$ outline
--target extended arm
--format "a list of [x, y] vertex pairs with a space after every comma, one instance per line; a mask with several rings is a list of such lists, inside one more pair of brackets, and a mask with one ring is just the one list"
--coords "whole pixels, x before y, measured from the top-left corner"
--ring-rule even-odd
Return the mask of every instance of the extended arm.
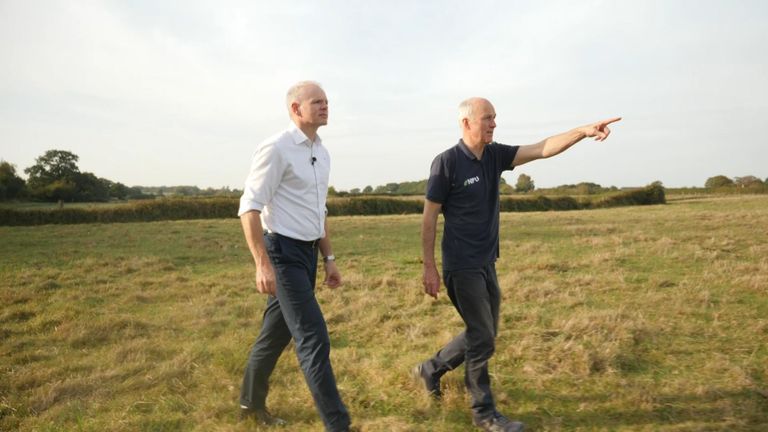
[[519, 166], [528, 162], [539, 159], [552, 157], [561, 153], [580, 141], [585, 138], [594, 137], [598, 141], [604, 141], [611, 132], [607, 125], [621, 120], [620, 117], [606, 120], [587, 125], [547, 138], [539, 143], [522, 146], [519, 148], [512, 165]]
[[422, 232], [423, 266], [423, 283], [425, 293], [436, 298], [439, 291], [441, 282], [439, 273], [436, 266], [434, 249], [436, 236], [437, 219], [441, 209], [441, 204], [425, 199], [423, 215]]
[[[324, 283], [331, 288], [335, 288], [341, 285], [341, 276], [335, 261], [324, 261], [324, 268], [326, 273], [326, 277]], [[330, 233], [328, 228], [327, 217], [324, 222], [325, 226], [325, 236], [318, 243], [322, 258], [333, 254], [330, 238]]]
[[240, 218], [246, 240], [254, 261], [256, 268], [256, 283], [258, 292], [265, 294], [275, 295], [276, 289], [276, 285], [274, 271], [265, 247], [263, 235], [263, 230], [260, 218], [260, 212], [253, 210], [242, 214]]

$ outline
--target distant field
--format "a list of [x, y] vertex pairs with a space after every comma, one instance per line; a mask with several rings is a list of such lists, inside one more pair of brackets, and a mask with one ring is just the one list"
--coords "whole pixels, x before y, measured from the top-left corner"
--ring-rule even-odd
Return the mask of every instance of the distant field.
[[[530, 430], [768, 431], [768, 196], [672, 200], [668, 205], [561, 212], [502, 213], [502, 241], [498, 272], [504, 295], [496, 354], [490, 366], [499, 410], [526, 422]], [[255, 292], [252, 266], [236, 218], [200, 221], [0, 227], [0, 431], [237, 431], [268, 430], [236, 422], [238, 393], [245, 357], [258, 330], [264, 298]], [[331, 331], [333, 361], [340, 388], [355, 422], [365, 431], [473, 431], [461, 369], [444, 377], [446, 396], [441, 404], [431, 403], [406, 375], [411, 366], [427, 357], [461, 329], [461, 322], [444, 294], [435, 302], [421, 294], [420, 271], [419, 216], [336, 217], [329, 221], [345, 285], [337, 290], [320, 289], [318, 294]], [[270, 409], [291, 422], [290, 431], [322, 431], [293, 352], [286, 350], [273, 376]]]
[[[59, 203], [41, 202], [0, 202], [0, 208], [14, 209], [18, 210], [39, 209], [55, 209], [59, 208]], [[128, 201], [121, 202], [117, 201], [115, 202], [111, 202], [103, 203], [99, 202], [77, 203], [64, 203], [62, 208], [96, 208], [111, 207], [129, 204], [132, 202]]]

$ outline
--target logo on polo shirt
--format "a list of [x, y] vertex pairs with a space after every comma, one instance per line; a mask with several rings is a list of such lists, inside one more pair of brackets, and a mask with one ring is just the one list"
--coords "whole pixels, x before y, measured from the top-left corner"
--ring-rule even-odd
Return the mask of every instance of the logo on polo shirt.
[[475, 176], [467, 179], [464, 182], [464, 187], [471, 185], [480, 181], [480, 177], [479, 176]]

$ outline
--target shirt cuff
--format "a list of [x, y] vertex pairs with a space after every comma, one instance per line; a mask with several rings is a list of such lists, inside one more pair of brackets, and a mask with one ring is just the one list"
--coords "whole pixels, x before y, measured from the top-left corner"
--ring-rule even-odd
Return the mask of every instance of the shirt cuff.
[[261, 212], [265, 205], [259, 202], [245, 199], [241, 199], [238, 211], [238, 218], [247, 212], [255, 210]]

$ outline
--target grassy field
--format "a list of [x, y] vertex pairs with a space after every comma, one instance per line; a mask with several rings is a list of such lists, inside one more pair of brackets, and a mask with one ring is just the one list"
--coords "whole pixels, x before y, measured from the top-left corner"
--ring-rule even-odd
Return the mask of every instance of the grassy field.
[[[498, 405], [501, 411], [526, 422], [530, 430], [646, 430], [653, 431], [768, 430], [768, 195], [672, 201], [669, 205], [582, 211], [502, 214], [502, 254], [497, 267], [504, 295], [497, 349], [491, 368]], [[196, 221], [0, 228], [0, 431], [235, 431], [260, 430], [255, 424], [237, 424], [237, 405], [242, 368], [258, 327], [265, 298], [255, 292], [252, 267], [237, 219]], [[421, 294], [420, 275], [419, 215], [339, 218], [330, 221], [345, 286], [336, 290], [321, 289], [318, 294], [331, 332], [333, 361], [340, 388], [355, 423], [365, 431], [472, 431], [461, 369], [444, 376], [446, 395], [441, 404], [431, 403], [409, 379], [407, 371], [461, 330], [461, 322], [444, 294], [435, 302]], [[322, 431], [293, 352], [287, 350], [275, 370], [269, 404], [274, 413], [291, 421], [290, 431]]]

